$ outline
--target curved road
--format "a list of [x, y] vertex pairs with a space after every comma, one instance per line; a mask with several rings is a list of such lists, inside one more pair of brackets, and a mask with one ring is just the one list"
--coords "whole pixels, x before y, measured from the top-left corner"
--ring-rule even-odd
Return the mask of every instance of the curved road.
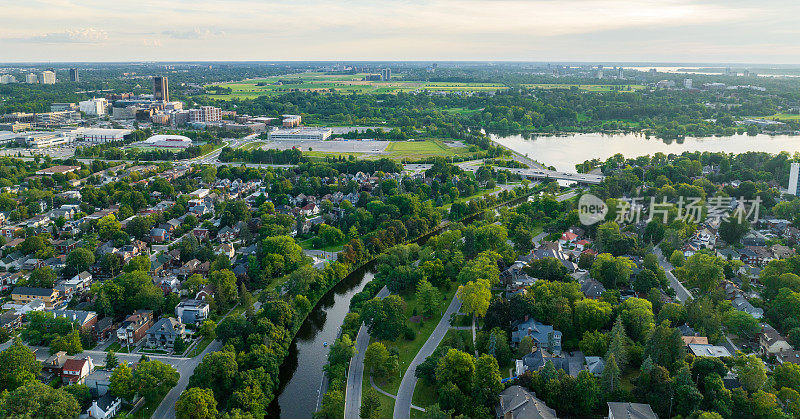
[[458, 311], [463, 303], [455, 295], [450, 304], [431, 335], [411, 362], [403, 377], [398, 390], [393, 415], [394, 419], [409, 419], [412, 399], [417, 379], [415, 375], [416, 367], [434, 352], [444, 337], [450, 326], [450, 316]]
[[[348, 370], [345, 400], [345, 419], [360, 419], [360, 407], [361, 403], [365, 353], [370, 341], [370, 337], [366, 327], [363, 323], [359, 330], [356, 340], [356, 353], [351, 359]], [[382, 298], [389, 295], [389, 290], [384, 286], [375, 297]]]

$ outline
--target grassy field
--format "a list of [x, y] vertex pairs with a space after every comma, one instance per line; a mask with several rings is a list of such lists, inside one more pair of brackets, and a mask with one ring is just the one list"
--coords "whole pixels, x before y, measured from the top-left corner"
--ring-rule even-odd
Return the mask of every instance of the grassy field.
[[395, 80], [389, 81], [364, 81], [365, 74], [346, 74], [301, 73], [297, 74], [269, 77], [262, 79], [247, 80], [231, 83], [219, 84], [220, 87], [232, 89], [232, 93], [214, 94], [212, 88], [207, 96], [229, 100], [235, 98], [252, 98], [261, 96], [279, 94], [292, 91], [342, 92], [351, 92], [372, 94], [406, 92], [427, 90], [432, 91], [492, 91], [508, 88], [500, 83], [460, 83], [438, 82], [410, 81]]
[[[618, 86], [613, 85], [591, 84], [524, 84], [523, 86], [527, 88], [538, 89], [568, 89], [574, 87], [584, 91], [595, 92], [609, 92]], [[640, 90], [646, 87], [642, 85], [626, 85], [621, 87], [624, 89], [630, 88], [630, 90], [619, 90], [623, 92]]]
[[312, 246], [312, 238], [304, 240], [297, 243], [305, 250], [320, 250], [330, 252], [340, 252], [343, 248], [344, 243], [340, 243], [338, 244], [325, 246], [319, 249], [314, 249]]
[[303, 155], [314, 158], [341, 157], [348, 158], [352, 156], [359, 159], [365, 159], [376, 160], [382, 158], [388, 158], [396, 160], [418, 160], [433, 157], [459, 157], [475, 155], [471, 152], [468, 147], [452, 147], [440, 140], [425, 140], [423, 141], [397, 141], [389, 144], [384, 152], [376, 154], [370, 153], [359, 153], [355, 152], [337, 153], [314, 151], [304, 151]]
[[793, 114], [780, 113], [767, 117], [760, 117], [760, 119], [766, 119], [782, 121], [796, 121], [800, 120], [800, 114]]

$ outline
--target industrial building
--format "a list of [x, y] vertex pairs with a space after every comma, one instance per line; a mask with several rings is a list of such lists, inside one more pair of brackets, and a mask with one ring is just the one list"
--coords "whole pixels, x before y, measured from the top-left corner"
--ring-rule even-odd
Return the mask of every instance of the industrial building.
[[280, 129], [269, 132], [268, 139], [272, 141], [292, 140], [297, 141], [324, 141], [331, 137], [332, 131], [330, 128], [295, 128], [293, 129]]

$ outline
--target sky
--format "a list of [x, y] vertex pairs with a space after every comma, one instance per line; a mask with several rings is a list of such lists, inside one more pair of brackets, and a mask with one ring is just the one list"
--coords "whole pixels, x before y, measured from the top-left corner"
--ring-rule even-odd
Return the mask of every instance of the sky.
[[309, 60], [340, 61], [365, 60], [418, 61], [590, 61], [800, 64], [799, 0], [298, 0], [134, 0], [28, 0], [24, 1], [0, 0], [0, 62], [127, 61], [260, 61]]

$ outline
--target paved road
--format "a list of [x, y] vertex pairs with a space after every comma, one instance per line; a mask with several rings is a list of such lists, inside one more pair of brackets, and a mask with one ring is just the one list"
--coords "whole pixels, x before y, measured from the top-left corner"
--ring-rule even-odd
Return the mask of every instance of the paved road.
[[654, 248], [654, 253], [658, 258], [660, 266], [665, 270], [667, 279], [669, 280], [671, 286], [675, 291], [677, 300], [682, 303], [693, 298], [692, 294], [683, 286], [671, 272], [673, 267], [665, 258], [660, 248]]
[[461, 306], [461, 301], [455, 295], [450, 304], [431, 335], [411, 362], [403, 377], [398, 390], [393, 416], [394, 419], [409, 419], [412, 399], [417, 379], [415, 375], [416, 367], [434, 352], [450, 327], [450, 318], [452, 314], [457, 313]]
[[188, 386], [189, 380], [195, 369], [206, 355], [211, 352], [217, 351], [222, 348], [222, 343], [217, 340], [213, 340], [199, 356], [192, 358], [186, 359], [179, 365], [175, 367], [181, 375], [176, 386], [171, 389], [153, 414], [152, 418], [160, 419], [165, 418], [170, 419], [175, 418], [175, 404], [181, 394]]
[[[366, 327], [363, 323], [357, 335], [356, 342], [356, 353], [351, 359], [348, 370], [345, 400], [345, 419], [359, 419], [362, 394], [362, 384], [363, 380], [365, 352], [369, 344], [370, 337]], [[389, 295], [389, 291], [385, 286], [378, 292], [377, 297], [382, 298]]]

